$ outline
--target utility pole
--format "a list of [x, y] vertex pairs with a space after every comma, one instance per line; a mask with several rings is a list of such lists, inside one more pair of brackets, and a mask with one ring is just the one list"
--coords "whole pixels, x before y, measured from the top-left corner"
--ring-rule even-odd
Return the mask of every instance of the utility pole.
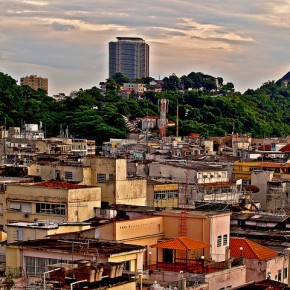
[[177, 99], [177, 103], [176, 116], [176, 137], [178, 137], [179, 133], [179, 104]]
[[3, 146], [4, 160], [4, 165], [6, 162], [6, 117], [4, 120], [4, 142]]

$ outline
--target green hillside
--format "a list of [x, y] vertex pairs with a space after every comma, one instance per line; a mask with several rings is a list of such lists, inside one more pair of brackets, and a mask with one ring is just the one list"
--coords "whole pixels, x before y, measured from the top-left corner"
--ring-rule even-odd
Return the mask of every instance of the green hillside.
[[[61, 102], [54, 102], [53, 98], [46, 96], [44, 91], [35, 91], [28, 87], [20, 87], [15, 80], [4, 73], [0, 73], [0, 123], [4, 124], [5, 118], [7, 126], [19, 126], [24, 123], [44, 123], [47, 137], [59, 135], [61, 128], [68, 128], [70, 135], [79, 138], [95, 139], [98, 145], [104, 141], [108, 141], [110, 137], [123, 138], [128, 133], [122, 115], [128, 116], [130, 120], [148, 115], [158, 115], [158, 99], [163, 97], [169, 100], [168, 118], [176, 122], [176, 112], [177, 102], [179, 106], [179, 135], [183, 136], [193, 132], [206, 136], [222, 136], [226, 133], [230, 133], [235, 127], [235, 132], [250, 133], [256, 137], [270, 136], [274, 137], [290, 135], [290, 86], [286, 87], [281, 80], [277, 82], [272, 81], [264, 84], [257, 90], [249, 90], [242, 94], [234, 91], [234, 87], [232, 83], [223, 84], [223, 79], [193, 72], [186, 76], [179, 77], [172, 75], [163, 80], [163, 92], [159, 93], [147, 91], [141, 99], [133, 94], [127, 99], [120, 97], [117, 91], [118, 85], [114, 80], [109, 80], [108, 91], [105, 95], [96, 87], [88, 89], [81, 89], [67, 97]], [[170, 128], [168, 134], [175, 135], [175, 128]], [[148, 78], [141, 81], [149, 83], [152, 79]]]

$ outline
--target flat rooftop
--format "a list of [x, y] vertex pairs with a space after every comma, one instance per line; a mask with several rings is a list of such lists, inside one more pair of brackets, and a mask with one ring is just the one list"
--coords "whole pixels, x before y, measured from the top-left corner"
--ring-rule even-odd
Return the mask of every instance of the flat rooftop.
[[80, 239], [76, 240], [62, 239], [42, 239], [40, 240], [35, 240], [20, 242], [13, 243], [9, 245], [20, 246], [18, 247], [23, 248], [34, 249], [42, 251], [57, 251], [69, 253], [81, 253], [94, 254], [98, 251], [98, 254], [107, 256], [121, 253], [126, 252], [138, 251], [142, 251], [146, 248], [143, 246], [126, 244], [115, 242], [106, 242], [93, 239]]
[[74, 222], [54, 221], [49, 220], [51, 221], [44, 220], [46, 221], [39, 221], [41, 220], [34, 222], [12, 222], [7, 224], [8, 227], [19, 227], [28, 228], [43, 229], [47, 229], [47, 230], [51, 229], [55, 229], [60, 227], [61, 226], [70, 226], [91, 225], [91, 223], [89, 222]]

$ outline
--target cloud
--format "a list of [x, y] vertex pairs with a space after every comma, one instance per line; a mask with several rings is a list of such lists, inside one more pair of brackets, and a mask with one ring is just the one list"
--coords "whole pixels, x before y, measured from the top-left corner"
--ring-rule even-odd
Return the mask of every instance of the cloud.
[[24, 3], [31, 5], [41, 6], [45, 6], [48, 5], [48, 2], [44, 1], [34, 0], [36, 1], [30, 0], [23, 0]]
[[77, 84], [84, 88], [94, 85], [108, 77], [108, 42], [114, 40], [116, 36], [135, 36], [142, 37], [150, 44], [150, 75], [154, 77], [165, 77], [174, 72], [178, 75], [187, 74], [194, 70], [223, 77], [227, 81], [232, 81], [238, 89], [242, 90], [285, 74], [288, 70], [290, 41], [287, 36], [290, 26], [290, 4], [288, 0], [255, 0], [226, 0], [222, 1], [212, 0], [175, 0], [145, 1], [137, 0], [129, 4], [123, 0], [98, 1], [92, 0], [50, 0], [9, 0], [0, 3], [0, 56], [2, 69], [16, 78], [32, 73], [41, 74], [49, 78], [50, 92], [65, 91], [69, 93]]

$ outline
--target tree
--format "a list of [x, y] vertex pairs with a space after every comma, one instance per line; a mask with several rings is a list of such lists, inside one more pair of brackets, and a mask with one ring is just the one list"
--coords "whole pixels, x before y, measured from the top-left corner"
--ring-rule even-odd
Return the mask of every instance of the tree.
[[123, 86], [124, 83], [129, 83], [130, 81], [130, 79], [122, 74], [121, 72], [119, 72], [115, 73], [115, 74], [111, 76], [111, 80], [112, 78], [116, 83], [117, 84]]

